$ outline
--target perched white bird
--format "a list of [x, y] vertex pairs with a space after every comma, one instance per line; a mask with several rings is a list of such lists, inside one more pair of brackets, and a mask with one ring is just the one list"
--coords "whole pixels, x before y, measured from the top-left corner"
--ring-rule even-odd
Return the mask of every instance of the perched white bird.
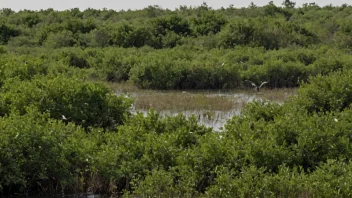
[[62, 116], [62, 120], [67, 120], [67, 119], [63, 114]]
[[258, 86], [254, 83], [251, 81], [247, 80], [245, 81], [251, 83], [252, 86], [256, 88], [255, 89], [259, 92], [261, 87], [264, 85], [268, 83], [269, 82], [262, 82], [260, 86]]

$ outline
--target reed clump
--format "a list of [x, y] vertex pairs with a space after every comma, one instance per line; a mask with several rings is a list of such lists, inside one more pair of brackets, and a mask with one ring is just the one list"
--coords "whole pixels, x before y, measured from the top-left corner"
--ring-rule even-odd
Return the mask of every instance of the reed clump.
[[234, 101], [230, 98], [221, 96], [219, 97], [208, 97], [203, 94], [197, 94], [183, 93], [185, 94], [174, 92], [176, 93], [157, 93], [141, 94], [136, 97], [135, 101], [135, 105], [136, 109], [146, 110], [152, 108], [156, 110], [177, 110], [181, 111], [190, 110], [215, 110], [226, 111], [230, 110], [234, 108]]
[[296, 92], [297, 88], [281, 88], [279, 89], [267, 89], [260, 92], [263, 99], [268, 100], [273, 102], [277, 102], [282, 103], [288, 100], [291, 96], [296, 95]]

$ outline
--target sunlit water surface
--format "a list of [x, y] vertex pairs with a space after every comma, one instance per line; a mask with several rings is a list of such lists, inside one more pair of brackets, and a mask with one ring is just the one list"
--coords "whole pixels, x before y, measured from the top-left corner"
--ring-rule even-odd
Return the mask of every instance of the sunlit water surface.
[[[187, 117], [194, 115], [196, 116], [200, 125], [204, 125], [208, 127], [212, 127], [214, 131], [222, 131], [224, 126], [228, 119], [230, 119], [234, 116], [240, 114], [245, 105], [256, 100], [263, 100], [277, 103], [282, 104], [289, 96], [294, 95], [294, 90], [290, 89], [285, 90], [260, 92], [250, 91], [235, 91], [237, 92], [231, 91], [202, 91], [172, 92], [172, 94], [187, 94], [191, 96], [197, 94], [201, 94], [207, 97], [220, 97], [225, 98], [233, 102], [232, 108], [225, 110], [216, 110], [216, 108], [204, 109], [181, 110], [175, 109], [170, 106], [169, 109], [164, 107], [163, 109], [156, 110], [162, 117], [169, 116], [175, 116], [181, 114], [185, 115]], [[136, 114], [138, 112], [142, 113], [146, 116], [148, 113], [149, 109], [143, 108], [138, 108], [135, 104], [132, 108], [132, 113]], [[131, 96], [138, 102], [139, 96], [143, 94], [139, 93], [127, 93]], [[154, 93], [159, 95], [161, 101], [165, 94], [165, 92]]]

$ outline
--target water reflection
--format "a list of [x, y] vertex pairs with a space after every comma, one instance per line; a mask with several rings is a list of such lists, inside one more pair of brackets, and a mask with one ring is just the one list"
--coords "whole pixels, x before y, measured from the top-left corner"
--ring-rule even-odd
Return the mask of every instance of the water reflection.
[[[178, 98], [177, 92], [168, 93], [162, 92], [156, 94], [154, 93], [152, 101], [149, 101], [149, 106], [153, 108], [163, 117], [168, 116], [175, 116], [179, 114], [183, 114], [187, 117], [194, 115], [198, 118], [198, 122], [200, 125], [204, 125], [208, 127], [212, 127], [214, 131], [221, 131], [227, 120], [231, 118], [236, 115], [239, 115], [241, 111], [246, 104], [255, 100], [262, 100], [261, 95], [256, 93], [249, 93], [217, 92], [186, 92], [186, 97], [184, 92], [178, 92], [183, 96]], [[187, 100], [187, 97], [196, 97], [200, 95], [204, 96], [208, 98], [220, 98], [223, 100], [208, 100], [209, 104], [203, 106], [208, 109], [194, 109], [188, 110], [187, 107], [189, 108], [200, 107], [195, 104], [190, 104], [189, 100]], [[146, 101], [138, 101], [143, 99], [148, 100], [148, 96], [142, 96], [135, 93], [134, 94], [137, 104], [133, 106], [132, 113], [142, 112], [146, 116], [150, 108], [146, 108], [147, 105], [137, 105]], [[172, 102], [168, 101], [166, 105], [169, 105], [169, 107], [163, 104], [162, 108], [158, 108], [161, 104], [163, 100], [168, 97], [167, 94], [173, 94], [171, 99], [188, 101], [188, 103], [183, 105], [182, 102], [177, 103], [178, 101], [175, 102], [178, 104], [171, 104]], [[222, 102], [230, 102], [230, 108], [226, 109], [223, 104], [218, 104]], [[154, 103], [152, 102], [157, 100], [158, 102]], [[175, 105], [180, 105], [176, 107]], [[194, 101], [195, 103], [198, 101]]]
[[[159, 111], [158, 112], [162, 117], [171, 116], [178, 116], [176, 115], [182, 114], [188, 118], [193, 115], [194, 115], [198, 118], [198, 122], [200, 125], [204, 125], [208, 127], [212, 127], [214, 131], [221, 131], [227, 120], [231, 118], [235, 115], [239, 115], [240, 114], [240, 110], [234, 109], [235, 110], [227, 111], [210, 111], [202, 110], [186, 111], [176, 112], [171, 110], [167, 110]], [[138, 110], [133, 112], [135, 114], [138, 112], [144, 113], [142, 114], [146, 116], [148, 114], [148, 110]]]
[[135, 102], [131, 109], [132, 113], [136, 114], [138, 112], [144, 113], [142, 114], [146, 116], [150, 108], [152, 108], [162, 116], [175, 116], [179, 114], [183, 114], [187, 117], [194, 115], [198, 118], [198, 123], [212, 128], [216, 131], [221, 131], [226, 122], [234, 116], [239, 115], [242, 109], [250, 102], [257, 100], [268, 100], [273, 102], [282, 103], [290, 97], [288, 96], [295, 95], [295, 89], [280, 89], [276, 90], [265, 90], [261, 92], [237, 90], [217, 91], [211, 90], [189, 91], [151, 91], [151, 90], [129, 93], [124, 93], [118, 92], [118, 95], [122, 94], [126, 94], [135, 99]]

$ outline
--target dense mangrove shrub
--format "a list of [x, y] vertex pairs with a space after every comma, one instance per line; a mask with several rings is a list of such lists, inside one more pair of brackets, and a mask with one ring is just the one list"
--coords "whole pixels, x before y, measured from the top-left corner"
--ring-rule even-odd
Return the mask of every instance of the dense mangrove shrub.
[[[351, 17], [352, 7], [347, 5], [321, 7], [311, 2], [295, 9], [295, 2], [285, 0], [280, 8], [272, 2], [260, 8], [252, 2], [247, 9], [231, 7], [214, 10], [205, 3], [198, 7], [181, 6], [173, 11], [155, 6], [150, 6], [144, 9], [123, 11], [89, 9], [82, 11], [75, 9], [57, 12], [52, 9], [36, 11], [25, 10], [17, 12], [7, 9], [0, 10], [0, 89], [0, 196], [70, 193], [92, 193], [131, 197], [351, 197], [352, 121], [352, 98]], [[215, 133], [211, 128], [200, 126], [196, 116], [163, 117], [152, 110], [145, 115], [138, 113], [132, 115], [129, 111], [132, 101], [128, 96], [117, 96], [101, 83], [92, 81], [129, 82], [146, 89], [229, 89], [251, 86], [247, 80], [259, 84], [266, 80], [268, 88], [294, 87], [301, 86], [295, 96], [284, 104], [276, 104], [264, 101], [255, 101], [246, 105], [241, 114], [229, 119], [222, 132]]]
[[[196, 40], [202, 37], [210, 35], [219, 35], [216, 43], [222, 47], [231, 48], [240, 45], [253, 46], [260, 46], [266, 49], [279, 49], [291, 46], [307, 46], [319, 44], [326, 44], [343, 48], [351, 48], [351, 31], [350, 14], [351, 6], [332, 6], [320, 7], [315, 4], [306, 4], [299, 8], [291, 7], [279, 7], [270, 2], [262, 7], [251, 4], [247, 8], [237, 9], [232, 6], [216, 10], [206, 5], [191, 7], [183, 6], [173, 11], [155, 6], [151, 6], [142, 10], [133, 10], [123, 11], [87, 9], [83, 11], [73, 9], [59, 12], [51, 9], [37, 11], [23, 10], [19, 12], [3, 9], [0, 15], [0, 44], [7, 44], [9, 41], [16, 46], [42, 46], [58, 48], [76, 45], [80, 47], [95, 47], [118, 46], [127, 48], [132, 47], [142, 47], [147, 45], [157, 49], [175, 47], [181, 44], [184, 39]], [[293, 3], [283, 5], [295, 5]]]
[[[190, 149], [194, 146], [199, 144], [198, 137], [206, 134], [211, 133], [211, 129], [202, 126], [198, 126], [195, 118], [188, 120], [183, 116], [162, 118], [156, 113], [152, 111], [145, 117], [140, 114], [128, 120], [124, 125], [119, 127], [118, 133], [110, 133], [105, 135], [106, 143], [102, 145], [100, 151], [97, 153], [93, 167], [97, 172], [97, 182], [104, 183], [114, 186], [113, 192], [120, 192], [124, 189], [129, 190], [136, 187], [134, 183], [139, 183], [144, 177], [148, 175], [149, 170], [160, 168], [168, 171], [178, 164], [178, 156], [186, 149]], [[96, 188], [96, 192], [103, 192], [107, 190], [103, 188]]]
[[294, 45], [307, 46], [318, 43], [319, 42], [317, 36], [312, 32], [308, 30], [303, 27], [296, 24], [287, 22], [283, 19], [274, 20], [271, 18], [258, 19], [246, 18], [242, 18], [235, 20], [229, 24], [223, 31], [219, 33], [219, 40], [222, 47], [228, 48], [232, 48], [240, 45], [241, 46], [263, 47], [266, 49], [276, 49], [283, 48]]
[[131, 81], [143, 88], [164, 89], [185, 89], [226, 88], [230, 88], [238, 86], [240, 80], [240, 76], [238, 70], [235, 65], [210, 64], [198, 62], [193, 62], [178, 60], [172, 61], [157, 58], [155, 59], [151, 59], [147, 62], [143, 62], [139, 65], [137, 65], [131, 69], [130, 73]]
[[310, 174], [302, 172], [299, 168], [291, 169], [285, 166], [280, 166], [279, 170], [277, 174], [268, 173], [261, 169], [251, 167], [243, 169], [240, 176], [238, 176], [231, 170], [220, 170], [219, 175], [214, 184], [207, 190], [206, 195], [209, 197], [230, 197], [234, 196], [243, 197], [251, 196], [264, 197], [275, 197], [279, 196], [290, 197], [305, 197], [309, 196], [326, 197], [345, 197], [351, 196], [350, 175], [351, 166], [350, 162], [345, 162], [341, 160], [330, 160], [325, 163], [321, 163], [319, 168]]
[[0, 191], [2, 195], [11, 194], [24, 194], [43, 193], [47, 194], [51, 193], [83, 191], [87, 172], [89, 168], [90, 151], [94, 145], [91, 140], [87, 139], [86, 134], [83, 129], [72, 124], [66, 124], [61, 121], [50, 119], [48, 115], [44, 115], [31, 110], [27, 114], [22, 116], [14, 114], [0, 118]]
[[309, 84], [303, 84], [299, 91], [299, 96], [296, 101], [300, 107], [312, 112], [340, 111], [350, 107], [352, 103], [352, 90], [351, 86], [352, 80], [352, 70], [344, 70], [333, 73], [327, 77], [319, 75], [315, 78], [311, 78]]
[[7, 44], [11, 37], [14, 37], [19, 35], [19, 31], [12, 25], [7, 24], [2, 21], [0, 21], [0, 45]]
[[[117, 133], [102, 133], [96, 130], [88, 134], [71, 124], [65, 126], [64, 122], [49, 119], [49, 115], [43, 116], [32, 111], [23, 116], [13, 115], [0, 118], [0, 123], [5, 129], [1, 133], [3, 149], [12, 146], [10, 150], [2, 149], [0, 161], [4, 171], [0, 172], [2, 193], [23, 192], [31, 193], [38, 189], [44, 193], [76, 190], [77, 193], [87, 190], [96, 193], [105, 193], [130, 196], [226, 196], [230, 195], [245, 196], [271, 196], [284, 195], [290, 197], [305, 195], [327, 197], [321, 191], [330, 196], [348, 196], [351, 192], [348, 172], [351, 167], [350, 162], [352, 151], [349, 146], [351, 129], [351, 109], [327, 115], [318, 114], [314, 116], [300, 112], [290, 106], [284, 107], [262, 103], [256, 103], [240, 116], [234, 118], [227, 124], [223, 133], [212, 133], [211, 129], [199, 126], [195, 117], [187, 119], [183, 116], [162, 118], [156, 113], [152, 111], [145, 117], [141, 114], [131, 117], [119, 128]], [[256, 112], [267, 112], [263, 118], [252, 118]], [[54, 152], [60, 154], [60, 162], [55, 155], [46, 156]], [[51, 161], [41, 164], [36, 159]], [[61, 127], [63, 131], [51, 129], [51, 127]], [[33, 176], [31, 180], [26, 179], [25, 174]], [[55, 184], [60, 184], [60, 188], [51, 188]], [[55, 166], [45, 167], [55, 161]], [[20, 157], [22, 163], [16, 164]], [[65, 167], [59, 164], [65, 162]]]
[[132, 101], [124, 96], [117, 96], [109, 91], [110, 90], [100, 84], [94, 83], [86, 83], [76, 79], [68, 78], [64, 76], [58, 76], [54, 78], [46, 77], [37, 77], [30, 81], [19, 81], [19, 78], [8, 79], [3, 86], [0, 96], [0, 103], [1, 115], [7, 115], [13, 112], [18, 112], [22, 115], [28, 112], [27, 107], [34, 108], [41, 112], [49, 114], [51, 118], [62, 120], [66, 122], [73, 122], [84, 127], [114, 127], [115, 125], [122, 124], [124, 120]]
[[[222, 63], [214, 57], [206, 57], [210, 60], [205, 61], [200, 59], [200, 57], [193, 61], [191, 57], [196, 55], [189, 49], [185, 49], [185, 52], [178, 50], [164, 50], [161, 52], [152, 51], [146, 55], [142, 55], [136, 64], [131, 67], [130, 74], [130, 80], [136, 84], [143, 88], [164, 89], [193, 89], [216, 88], [229, 88], [238, 86], [240, 82], [239, 66], [232, 64], [228, 64]], [[185, 54], [188, 50], [191, 54]]]
[[48, 74], [50, 69], [48, 68], [48, 64], [45, 63], [42, 59], [38, 58], [31, 57], [25, 56], [17, 56], [17, 57], [10, 55], [5, 54], [1, 56], [0, 63], [0, 88], [6, 79], [17, 77], [20, 80], [28, 80], [32, 78], [36, 75], [44, 75]]
[[352, 155], [351, 150], [348, 145], [351, 140], [350, 136], [351, 130], [351, 110], [347, 109], [342, 112], [326, 112], [326, 114], [315, 113], [311, 114], [299, 106], [291, 103], [286, 104], [282, 107], [269, 104], [254, 103], [248, 106], [240, 117], [235, 117], [226, 124], [225, 128], [229, 136], [238, 144], [244, 144], [243, 148], [251, 148], [244, 150], [250, 152], [248, 155], [250, 164], [255, 164], [258, 168], [261, 167], [270, 172], [276, 172], [279, 166], [284, 164], [290, 167], [301, 167], [305, 171], [313, 171], [319, 166], [320, 162], [325, 162], [330, 159], [351, 159]]
[[[265, 81], [269, 83], [265, 86], [272, 88], [297, 87], [302, 81], [307, 82], [309, 76], [324, 75], [343, 69], [351, 69], [352, 58], [347, 51], [322, 47], [316, 49], [312, 48], [293, 48], [278, 50], [267, 50], [263, 48], [237, 47], [233, 49], [205, 49], [201, 47], [184, 46], [171, 49], [160, 49], [156, 50], [150, 47], [125, 49], [121, 48], [105, 48], [101, 49], [93, 48], [80, 49], [76, 48], [70, 48], [52, 49], [47, 52], [40, 48], [30, 48], [22, 47], [3, 54], [0, 67], [2, 68], [0, 72], [3, 77], [0, 81], [17, 76], [21, 79], [29, 79], [36, 74], [51, 74], [56, 75], [64, 73], [73, 76], [79, 75], [83, 78], [115, 82], [129, 81], [142, 88], [161, 89], [205, 89], [238, 88], [251, 85], [246, 80], [259, 84]], [[25, 55], [17, 56], [16, 52]]]

